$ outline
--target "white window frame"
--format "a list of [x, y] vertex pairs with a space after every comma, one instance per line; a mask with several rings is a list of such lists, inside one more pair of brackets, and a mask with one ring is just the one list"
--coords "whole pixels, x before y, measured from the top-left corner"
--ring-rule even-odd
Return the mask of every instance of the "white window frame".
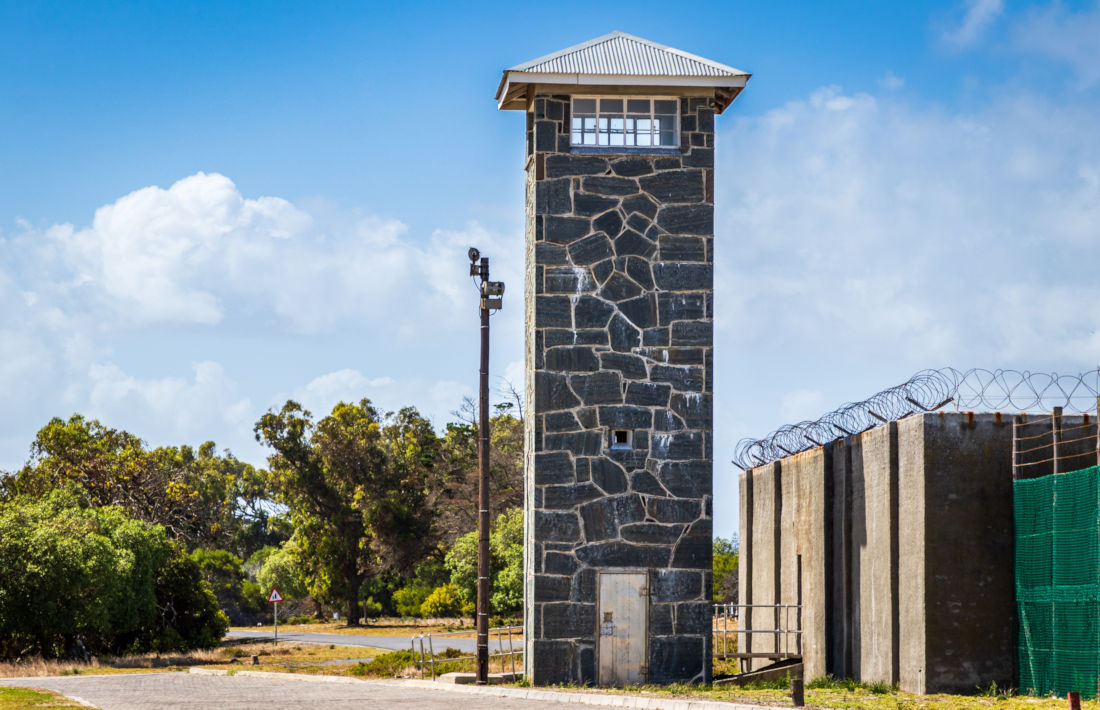
[[[591, 149], [613, 152], [620, 149], [631, 152], [643, 151], [666, 152], [680, 149], [680, 97], [647, 95], [643, 96], [623, 95], [571, 95], [570, 116], [570, 144], [572, 148]], [[662, 145], [658, 143], [627, 145], [625, 141], [628, 135], [639, 137], [636, 126], [632, 133], [626, 129], [630, 120], [648, 121], [648, 135], [651, 141], [658, 141], [661, 132], [658, 124], [659, 118], [670, 114], [654, 114], [655, 101], [674, 101], [677, 108], [673, 116], [673, 143]], [[583, 123], [578, 132], [576, 128], [577, 113], [574, 106], [578, 99], [590, 99], [596, 101], [596, 115], [585, 112], [584, 117], [590, 117], [593, 122], [591, 132]], [[630, 100], [649, 100], [650, 110], [645, 119], [636, 118], [644, 114], [632, 113], [625, 110]], [[621, 113], [605, 114], [600, 111], [600, 102], [607, 99], [624, 101], [624, 109]], [[624, 144], [611, 144], [616, 135], [615, 119], [623, 123], [619, 129]], [[594, 138], [594, 142], [588, 143], [583, 142], [588, 134]], [[608, 136], [608, 143], [603, 144], [599, 142], [604, 135]], [[576, 142], [579, 133], [581, 142]]]

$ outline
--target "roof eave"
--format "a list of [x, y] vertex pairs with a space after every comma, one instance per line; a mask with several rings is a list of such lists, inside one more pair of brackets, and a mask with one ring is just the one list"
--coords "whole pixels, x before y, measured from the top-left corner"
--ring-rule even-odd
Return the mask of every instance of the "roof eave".
[[542, 73], [541, 73], [504, 70], [495, 97], [501, 110], [526, 109], [526, 91], [519, 95], [513, 90], [522, 86], [536, 84], [624, 86], [651, 86], [655, 88], [700, 87], [712, 87], [717, 90], [724, 89], [729, 97], [719, 108], [719, 114], [735, 98], [745, 86], [751, 75], [747, 73], [728, 76], [669, 76], [647, 75]]

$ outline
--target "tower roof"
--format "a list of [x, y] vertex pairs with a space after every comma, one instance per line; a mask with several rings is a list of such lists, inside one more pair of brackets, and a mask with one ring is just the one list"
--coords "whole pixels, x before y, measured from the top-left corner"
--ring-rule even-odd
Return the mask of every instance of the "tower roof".
[[711, 87], [715, 90], [716, 110], [720, 112], [735, 98], [750, 77], [746, 72], [708, 59], [622, 32], [617, 31], [512, 67], [504, 71], [495, 97], [501, 109], [525, 109], [528, 89], [533, 84], [554, 84], [608, 86], [631, 86], [672, 89], [687, 87]]

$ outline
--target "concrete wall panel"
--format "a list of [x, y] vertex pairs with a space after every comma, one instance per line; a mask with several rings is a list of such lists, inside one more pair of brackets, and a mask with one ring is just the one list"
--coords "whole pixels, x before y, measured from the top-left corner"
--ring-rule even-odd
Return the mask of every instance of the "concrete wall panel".
[[915, 693], [925, 693], [926, 643], [926, 561], [927, 557], [926, 534], [928, 524], [925, 501], [925, 471], [924, 416], [912, 416], [898, 422], [898, 526], [903, 533], [899, 537], [898, 571], [900, 583], [898, 588], [899, 620], [899, 683], [902, 690]]
[[[779, 516], [782, 503], [781, 476], [781, 463], [775, 462], [755, 469], [752, 473], [753, 503], [754, 507], [752, 519], [752, 544], [753, 560], [751, 572], [752, 604], [757, 605], [779, 604]], [[745, 610], [749, 629], [776, 629], [775, 613], [772, 609], [753, 608]], [[751, 634], [745, 651], [756, 652], [773, 652], [777, 650], [774, 637], [769, 634]], [[767, 661], [755, 660], [751, 665], [754, 669], [767, 665]]]
[[1002, 688], [1015, 685], [1015, 631], [1013, 502], [1011, 472], [1011, 418], [996, 414], [924, 414], [924, 423], [927, 589], [926, 622], [927, 636], [927, 692], [970, 692], [995, 680]]
[[858, 521], [862, 502], [862, 530], [853, 527], [853, 542], [858, 548], [859, 563], [860, 651], [860, 670], [863, 681], [897, 681], [897, 624], [896, 613], [897, 569], [897, 428], [895, 422], [860, 434], [862, 449], [862, 468], [858, 471], [853, 470], [853, 516]]

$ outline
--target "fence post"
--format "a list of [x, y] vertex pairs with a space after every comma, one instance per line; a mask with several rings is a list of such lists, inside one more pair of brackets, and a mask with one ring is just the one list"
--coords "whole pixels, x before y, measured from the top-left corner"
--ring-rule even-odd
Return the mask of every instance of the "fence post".
[[1052, 470], [1054, 474], [1063, 473], [1060, 466], [1060, 445], [1063, 439], [1062, 424], [1063, 407], [1054, 407], [1053, 412], [1052, 432], [1053, 444], [1053, 466]]

